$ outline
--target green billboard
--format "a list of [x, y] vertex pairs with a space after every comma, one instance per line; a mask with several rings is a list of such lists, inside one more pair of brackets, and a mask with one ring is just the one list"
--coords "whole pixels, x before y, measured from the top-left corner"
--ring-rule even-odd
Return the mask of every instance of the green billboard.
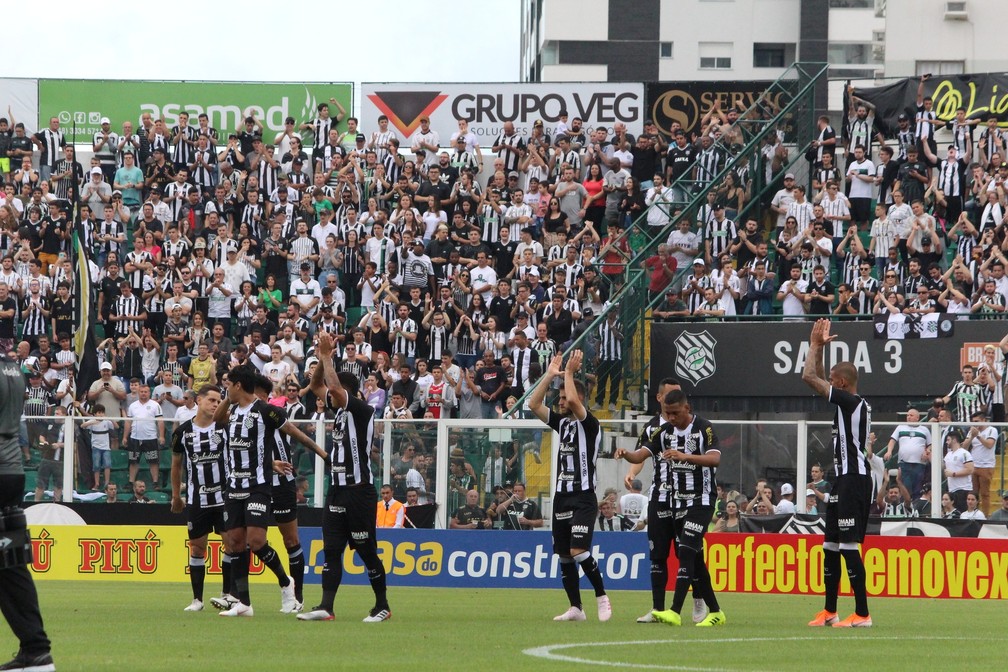
[[[78, 140], [89, 139], [99, 130], [101, 117], [109, 117], [113, 131], [120, 132], [123, 121], [132, 121], [136, 130], [142, 113], [149, 112], [154, 119], [162, 118], [169, 127], [176, 125], [179, 113], [188, 112], [195, 127], [197, 114], [207, 113], [210, 125], [224, 136], [237, 128], [251, 108], [266, 128], [265, 137], [283, 130], [285, 117], [293, 116], [298, 124], [309, 121], [315, 117], [318, 104], [334, 98], [342, 105], [348, 115], [352, 114], [352, 83], [260, 83], [43, 79], [39, 83], [39, 128], [47, 128], [50, 117], [57, 117], [66, 133], [71, 135], [75, 126]], [[335, 117], [339, 110], [333, 106], [330, 113]], [[345, 129], [345, 119], [339, 126]]]

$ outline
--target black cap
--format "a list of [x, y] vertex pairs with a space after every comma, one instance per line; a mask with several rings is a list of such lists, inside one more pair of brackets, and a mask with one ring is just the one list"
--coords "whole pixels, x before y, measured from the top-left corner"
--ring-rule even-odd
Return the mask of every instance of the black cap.
[[362, 133], [357, 133], [355, 137], [355, 141], [364, 141], [366, 140], [366, 136]]
[[921, 244], [924, 245], [929, 245], [933, 242], [930, 235], [923, 235], [921, 238]]
[[907, 121], [909, 116], [905, 113], [900, 113], [897, 118], [898, 121]]

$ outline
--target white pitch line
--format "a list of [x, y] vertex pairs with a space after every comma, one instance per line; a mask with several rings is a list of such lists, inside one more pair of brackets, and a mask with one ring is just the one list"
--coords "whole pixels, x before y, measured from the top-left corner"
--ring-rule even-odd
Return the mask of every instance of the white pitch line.
[[[673, 639], [600, 642], [588, 642], [547, 645], [523, 650], [525, 655], [553, 661], [622, 668], [669, 670], [700, 672], [735, 672], [733, 668], [702, 667], [686, 665], [666, 665], [624, 662], [607, 660], [602, 661], [555, 653], [561, 650], [579, 648], [650, 645], [657, 644], [674, 644], [678, 646], [694, 644], [770, 642], [805, 641], [839, 641], [836, 636], [818, 636], [774, 637], [746, 637], [685, 640]], [[962, 641], [979, 638], [944, 637], [923, 637], [880, 636], [867, 638], [875, 641], [884, 640], [912, 641], [917, 640], [940, 641]], [[744, 670], [751, 671], [751, 667]]]

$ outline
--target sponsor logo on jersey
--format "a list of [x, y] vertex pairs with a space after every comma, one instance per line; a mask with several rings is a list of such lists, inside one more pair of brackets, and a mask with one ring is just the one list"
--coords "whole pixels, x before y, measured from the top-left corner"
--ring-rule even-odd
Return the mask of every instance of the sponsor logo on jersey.
[[557, 520], [567, 520], [571, 519], [573, 515], [573, 511], [568, 511], [564, 512], [554, 513], [554, 518]]
[[231, 491], [227, 493], [230, 500], [240, 500], [247, 499], [251, 494], [247, 492], [241, 492]]
[[369, 537], [369, 532], [365, 531], [353, 531], [350, 536], [356, 541], [366, 541]]
[[245, 509], [249, 512], [264, 514], [267, 512], [267, 504], [260, 502], [250, 502]]
[[202, 485], [199, 489], [199, 494], [210, 494], [219, 492], [223, 489], [220, 485], [214, 486], [210, 486]]
[[575, 525], [571, 527], [571, 534], [588, 534], [588, 526], [584, 525]]
[[673, 517], [674, 511], [671, 509], [665, 509], [663, 510], [659, 510], [656, 512], [659, 519], [665, 519]]
[[855, 526], [855, 518], [839, 518], [838, 521], [838, 526], [842, 528], [851, 528]]

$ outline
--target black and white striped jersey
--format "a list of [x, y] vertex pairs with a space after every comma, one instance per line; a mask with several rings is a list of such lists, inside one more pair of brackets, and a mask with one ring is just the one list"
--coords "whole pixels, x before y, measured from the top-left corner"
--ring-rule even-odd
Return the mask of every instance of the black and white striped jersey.
[[587, 492], [594, 493], [597, 484], [596, 461], [602, 438], [599, 422], [591, 412], [585, 409], [586, 417], [580, 421], [576, 417], [561, 415], [550, 409], [547, 423], [559, 436], [559, 446], [557, 452], [556, 477], [555, 493], [564, 494]]
[[554, 356], [560, 352], [557, 343], [551, 339], [541, 340], [537, 338], [530, 343], [530, 348], [534, 353], [541, 368], [541, 371], [545, 372], [550, 362]]
[[328, 407], [335, 412], [332, 428], [332, 451], [330, 455], [331, 466], [330, 481], [333, 487], [349, 487], [373, 483], [370, 454], [374, 433], [374, 409], [363, 401], [353, 396], [348, 395], [347, 404], [342, 408], [336, 407], [330, 398], [327, 402]]
[[[112, 309], [112, 314], [122, 316], [137, 316], [144, 312], [142, 301], [136, 294], [132, 294], [128, 297], [121, 295], [117, 297]], [[130, 329], [139, 335], [142, 331], [143, 319], [136, 319], [134, 320], [124, 320], [116, 322], [116, 335], [124, 337], [129, 335]]]
[[418, 332], [417, 323], [411, 318], [401, 319], [397, 318], [390, 323], [390, 335], [394, 334], [393, 349], [393, 354], [400, 354], [406, 357], [411, 358], [416, 356], [416, 340], [411, 340], [406, 338], [406, 334], [411, 334], [416, 335]]
[[[277, 428], [270, 433], [271, 451], [271, 460], [274, 459], [286, 462], [291, 462], [291, 450], [289, 437], [282, 432]], [[295, 481], [295, 476], [291, 473], [281, 475], [272, 470], [271, 464], [268, 473], [272, 473], [272, 486], [276, 487]], [[294, 415], [299, 409], [303, 411], [303, 407], [299, 404], [285, 409], [287, 417], [294, 417]]]
[[950, 391], [946, 396], [955, 402], [955, 419], [960, 422], [969, 422], [975, 412], [987, 412], [990, 395], [989, 389], [985, 386], [975, 383], [968, 384], [960, 380], [955, 383]]
[[[216, 153], [209, 149], [200, 151], [198, 148], [193, 152], [192, 161], [193, 167], [190, 177], [195, 185], [204, 191], [211, 189], [215, 186], [216, 182], [217, 166], [217, 157]], [[198, 158], [202, 158], [202, 162], [197, 165], [196, 164]]]
[[599, 339], [598, 348], [598, 355], [600, 360], [605, 361], [620, 361], [622, 358], [622, 327], [619, 321], [611, 322], [607, 319], [601, 321], [598, 330]]
[[44, 165], [54, 166], [61, 158], [64, 154], [60, 151], [66, 144], [63, 132], [59, 130], [53, 131], [49, 128], [45, 128], [33, 135], [42, 143], [42, 151], [39, 162], [39, 166]]
[[838, 476], [853, 474], [868, 475], [870, 471], [866, 455], [868, 444], [868, 436], [871, 430], [871, 407], [863, 398], [858, 395], [830, 386], [829, 401], [836, 406], [833, 423], [832, 434], [835, 468]]
[[713, 506], [717, 498], [716, 467], [703, 466], [683, 461], [670, 460], [659, 469], [658, 460], [661, 451], [672, 449], [691, 455], [701, 455], [711, 452], [720, 452], [719, 440], [710, 422], [703, 418], [694, 415], [686, 428], [680, 430], [668, 422], [661, 424], [659, 437], [654, 438], [652, 452], [658, 451], [655, 472], [666, 471], [670, 480], [670, 496], [676, 509], [681, 509], [696, 506]]
[[328, 143], [329, 137], [329, 132], [332, 127], [334, 121], [331, 117], [324, 119], [319, 117], [311, 122], [311, 131], [313, 134], [313, 149], [322, 149]]
[[198, 136], [198, 132], [194, 127], [188, 126], [185, 127], [177, 126], [170, 131], [173, 144], [178, 139], [177, 144], [172, 145], [171, 150], [171, 159], [176, 165], [181, 164], [187, 166], [192, 162], [192, 158], [195, 151], [194, 144]]
[[966, 163], [961, 159], [952, 160], [946, 159], [940, 162], [938, 169], [938, 188], [943, 191], [946, 197], [950, 196], [954, 197], [963, 195], [964, 176], [966, 168]]
[[439, 327], [432, 324], [427, 332], [426, 339], [428, 347], [428, 357], [431, 362], [440, 361], [443, 354], [450, 354], [449, 345], [451, 332], [447, 325]]
[[[145, 250], [135, 250], [126, 254], [124, 262], [136, 264], [153, 262], [153, 258], [150, 253]], [[145, 271], [139, 268], [133, 271], [127, 273], [127, 277], [134, 292], [142, 291]], [[125, 272], [125, 263], [122, 268]]]
[[710, 184], [720, 172], [723, 166], [725, 156], [722, 150], [714, 146], [712, 146], [707, 149], [699, 152], [696, 158], [696, 182], [702, 185]]
[[[103, 220], [94, 225], [95, 237], [104, 236], [110, 236], [117, 238], [122, 236], [125, 241], [125, 227], [121, 222], [114, 220]], [[111, 252], [119, 253], [121, 248], [122, 243], [116, 240], [109, 240], [111, 241], [97, 242], [97, 249], [106, 253]]]
[[26, 296], [21, 303], [21, 311], [20, 315], [23, 332], [25, 336], [38, 336], [47, 334], [49, 321], [42, 311], [49, 312], [51, 304], [50, 300], [40, 294], [38, 297]]
[[172, 181], [165, 186], [164, 191], [164, 198], [170, 208], [171, 214], [171, 221], [178, 221], [182, 207], [186, 204], [189, 192], [194, 187], [187, 182], [180, 183], [176, 181]]
[[851, 153], [853, 156], [853, 149], [859, 145], [865, 148], [865, 154], [868, 158], [871, 156], [873, 132], [874, 126], [874, 118], [870, 115], [863, 119], [855, 117], [848, 120], [848, 132], [850, 141]]
[[916, 128], [916, 134], [919, 139], [925, 141], [934, 138], [935, 126], [929, 121], [936, 119], [936, 112], [925, 110], [924, 105], [919, 105], [915, 116]]
[[[522, 136], [517, 133], [508, 136], [503, 132], [497, 136], [493, 144], [502, 148], [498, 151], [497, 156], [504, 161], [504, 167], [505, 173], [512, 171], [517, 171], [519, 163], [526, 147]], [[503, 148], [506, 145], [514, 148], [518, 151], [513, 151]]]
[[187, 504], [203, 509], [224, 506], [224, 450], [227, 445], [227, 437], [225, 429], [212, 421], [208, 427], [197, 426], [194, 418], [183, 423], [174, 430], [172, 440], [172, 453], [183, 455], [186, 462]]
[[228, 445], [225, 455], [225, 469], [228, 491], [243, 491], [271, 485], [272, 480], [273, 439], [272, 434], [287, 422], [286, 412], [282, 408], [257, 400], [244, 407], [233, 406], [230, 412], [228, 427]]
[[896, 160], [902, 161], [907, 158], [907, 149], [912, 146], [916, 146], [916, 134], [914, 130], [908, 128], [907, 130], [900, 130], [897, 134], [897, 141], [899, 148], [899, 155]]

